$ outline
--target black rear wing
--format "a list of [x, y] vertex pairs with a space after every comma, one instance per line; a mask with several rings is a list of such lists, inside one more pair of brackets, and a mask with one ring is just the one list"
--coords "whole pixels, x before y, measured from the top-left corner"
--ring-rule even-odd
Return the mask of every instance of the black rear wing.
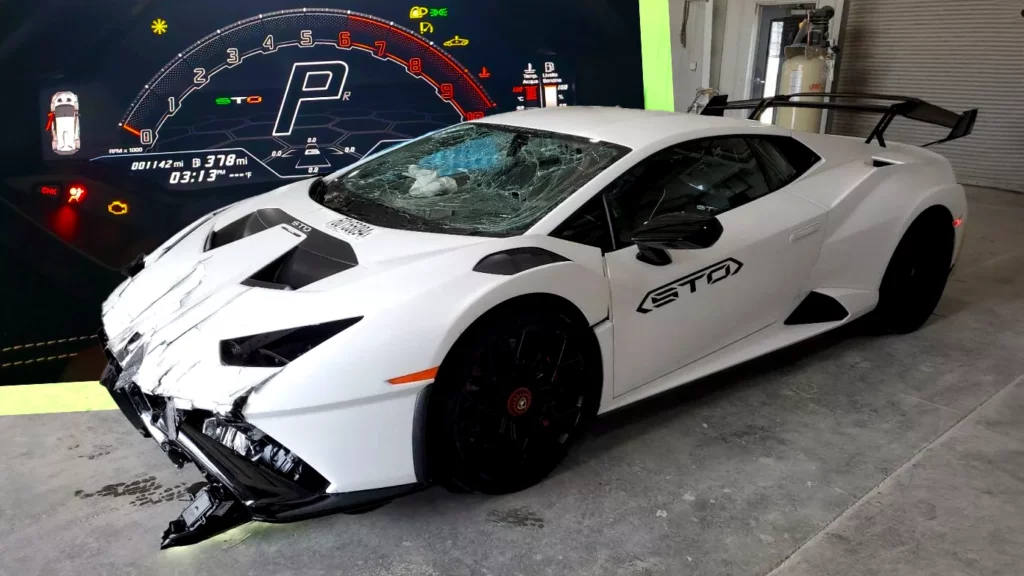
[[[926, 147], [971, 135], [978, 113], [977, 109], [968, 110], [961, 114], [933, 105], [916, 98], [888, 95], [848, 93], [797, 93], [766, 98], [728, 102], [728, 95], [713, 96], [700, 114], [710, 116], [723, 116], [725, 110], [751, 110], [748, 118], [752, 120], [759, 119], [762, 113], [769, 108], [783, 107], [855, 111], [881, 113], [881, 118], [867, 138], [866, 144], [877, 139], [880, 146], [885, 147], [884, 133], [894, 119], [899, 116], [952, 129], [945, 138], [923, 145]], [[793, 100], [793, 98], [814, 98], [815, 100]], [[881, 104], [876, 101], [892, 102], [892, 104]]]

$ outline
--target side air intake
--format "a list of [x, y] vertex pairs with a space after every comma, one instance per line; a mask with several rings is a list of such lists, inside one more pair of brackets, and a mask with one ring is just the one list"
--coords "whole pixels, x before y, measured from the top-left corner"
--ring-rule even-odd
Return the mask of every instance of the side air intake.
[[812, 290], [783, 323], [787, 325], [801, 325], [841, 321], [849, 316], [849, 311], [840, 303], [831, 297]]

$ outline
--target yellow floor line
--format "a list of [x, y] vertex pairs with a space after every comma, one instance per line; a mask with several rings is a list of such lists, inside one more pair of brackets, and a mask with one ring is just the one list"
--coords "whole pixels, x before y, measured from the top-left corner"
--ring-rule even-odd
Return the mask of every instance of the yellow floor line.
[[82, 382], [5, 386], [0, 386], [0, 416], [56, 413], [79, 412], [117, 409], [116, 405], [105, 388], [95, 381]]

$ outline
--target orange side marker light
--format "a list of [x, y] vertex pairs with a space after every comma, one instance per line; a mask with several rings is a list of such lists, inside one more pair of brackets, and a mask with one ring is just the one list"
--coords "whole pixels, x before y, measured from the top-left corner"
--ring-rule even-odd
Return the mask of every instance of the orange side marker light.
[[387, 380], [389, 384], [396, 385], [415, 383], [433, 379], [436, 378], [438, 367], [432, 368]]

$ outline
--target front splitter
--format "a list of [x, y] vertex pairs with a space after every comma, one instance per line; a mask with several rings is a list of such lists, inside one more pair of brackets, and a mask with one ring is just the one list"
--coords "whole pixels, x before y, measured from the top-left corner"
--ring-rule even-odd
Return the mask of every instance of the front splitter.
[[191, 545], [207, 539], [250, 521], [252, 517], [247, 507], [236, 499], [229, 491], [219, 484], [208, 484], [192, 495], [192, 500], [177, 519], [170, 522], [162, 537], [160, 549]]

